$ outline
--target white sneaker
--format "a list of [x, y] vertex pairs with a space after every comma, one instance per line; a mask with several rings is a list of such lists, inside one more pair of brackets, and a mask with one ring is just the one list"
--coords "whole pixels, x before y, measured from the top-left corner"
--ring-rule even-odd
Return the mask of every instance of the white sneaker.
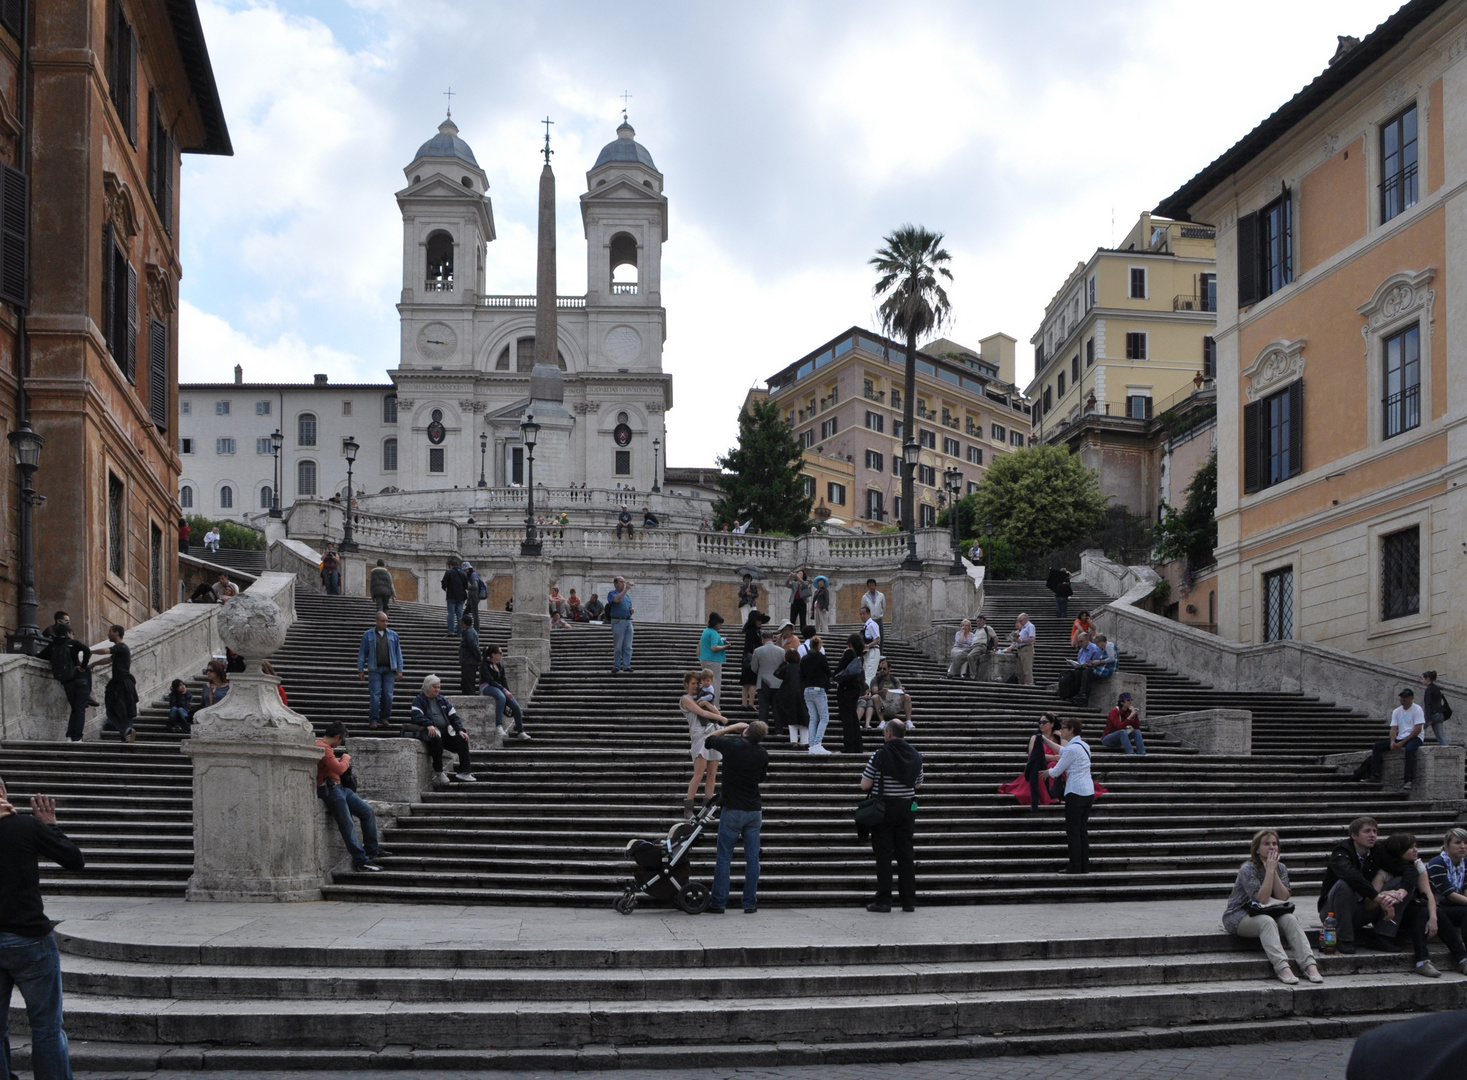
[[816, 745], [811, 745], [808, 751], [810, 754], [823, 755], [828, 755], [832, 752], [822, 746], [823, 745]]
[[906, 721], [906, 730], [910, 731], [916, 729], [916, 724], [912, 721]]
[[476, 777], [470, 773], [453, 773], [453, 779], [462, 782], [476, 782]]
[[443, 772], [439, 772], [433, 776], [432, 781], [435, 785], [446, 785], [450, 782], [447, 774]]

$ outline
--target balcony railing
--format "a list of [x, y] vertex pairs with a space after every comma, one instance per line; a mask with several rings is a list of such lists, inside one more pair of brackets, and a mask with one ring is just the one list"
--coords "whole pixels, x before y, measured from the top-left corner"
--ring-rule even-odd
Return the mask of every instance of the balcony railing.
[[639, 291], [639, 286], [637, 282], [625, 283], [614, 283], [612, 285], [612, 295], [637, 295]]
[[1420, 412], [1419, 399], [1420, 389], [1419, 384], [1383, 398], [1383, 434], [1385, 438], [1390, 438], [1420, 426]]
[[1419, 196], [1417, 162], [1411, 162], [1404, 169], [1385, 178], [1380, 184], [1381, 196], [1382, 222], [1388, 221], [1417, 203]]
[[1191, 225], [1182, 225], [1180, 229], [1180, 237], [1186, 239], [1214, 240], [1216, 236], [1216, 230], [1210, 227]]
[[884, 403], [885, 399], [885, 391], [866, 390], [863, 395], [865, 399], [880, 403]]
[[426, 292], [454, 292], [454, 286], [453, 276], [450, 274], [446, 276], [435, 276], [426, 278], [425, 289]]
[[1187, 311], [1216, 312], [1216, 300], [1214, 295], [1194, 295], [1180, 294], [1174, 297], [1173, 306], [1174, 312]]
[[[480, 294], [477, 298], [477, 305], [492, 308], [534, 309], [538, 303], [535, 295]], [[556, 309], [577, 309], [586, 307], [586, 300], [584, 296], [556, 296]]]

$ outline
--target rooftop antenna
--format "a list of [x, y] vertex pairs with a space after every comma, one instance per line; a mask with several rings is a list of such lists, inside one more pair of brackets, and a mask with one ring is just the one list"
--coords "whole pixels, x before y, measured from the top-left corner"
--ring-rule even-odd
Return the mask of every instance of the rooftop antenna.
[[448, 118], [451, 118], [451, 99], [455, 92], [454, 92], [450, 86], [444, 94], [448, 99], [448, 103], [447, 114]]
[[546, 165], [550, 165], [550, 159], [554, 152], [550, 146], [550, 126], [554, 123], [548, 117], [541, 122], [546, 125], [545, 144], [543, 151], [545, 158]]
[[624, 102], [623, 113], [623, 119], [624, 123], [628, 123], [628, 106], [629, 100], [632, 95], [628, 92], [624, 92], [622, 96]]

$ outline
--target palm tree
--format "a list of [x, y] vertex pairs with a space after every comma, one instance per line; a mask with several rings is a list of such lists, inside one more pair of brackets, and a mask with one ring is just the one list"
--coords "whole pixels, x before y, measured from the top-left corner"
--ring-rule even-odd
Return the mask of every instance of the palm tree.
[[[890, 337], [904, 338], [906, 350], [903, 410], [904, 442], [915, 442], [914, 415], [917, 338], [941, 329], [951, 317], [951, 307], [939, 278], [953, 279], [947, 265], [952, 258], [941, 246], [944, 236], [908, 222], [884, 238], [884, 246], [868, 261], [880, 275], [872, 293], [879, 300], [878, 315], [884, 332]], [[904, 463], [902, 475], [902, 503], [901, 528], [909, 534], [908, 564], [916, 564], [914, 484], [914, 465]]]

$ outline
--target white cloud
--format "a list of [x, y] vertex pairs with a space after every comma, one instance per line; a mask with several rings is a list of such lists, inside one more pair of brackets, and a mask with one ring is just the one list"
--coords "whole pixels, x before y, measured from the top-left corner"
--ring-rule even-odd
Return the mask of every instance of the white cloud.
[[309, 382], [316, 373], [327, 374], [332, 381], [386, 381], [383, 373], [363, 378], [363, 361], [358, 357], [321, 344], [309, 344], [296, 332], [283, 332], [270, 342], [258, 343], [219, 317], [200, 310], [186, 300], [180, 304], [180, 382], [227, 382], [232, 380], [235, 365], [242, 365], [246, 381]]

